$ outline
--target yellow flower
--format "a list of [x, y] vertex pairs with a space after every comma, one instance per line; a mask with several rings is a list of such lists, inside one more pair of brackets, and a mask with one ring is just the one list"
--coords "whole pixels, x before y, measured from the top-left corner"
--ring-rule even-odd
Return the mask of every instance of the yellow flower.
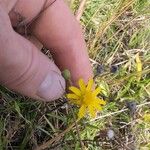
[[93, 119], [96, 115], [96, 113], [102, 109], [101, 105], [105, 105], [106, 104], [105, 101], [97, 97], [97, 96], [101, 91], [100, 87], [99, 87], [94, 90], [93, 89], [93, 81], [94, 83], [93, 79], [90, 79], [87, 85], [84, 83], [83, 79], [80, 79], [79, 82], [79, 88], [73, 86], [69, 87], [69, 89], [72, 93], [67, 94], [67, 98], [74, 104], [78, 105], [80, 108], [78, 114], [78, 118], [80, 119], [84, 117], [88, 112]]

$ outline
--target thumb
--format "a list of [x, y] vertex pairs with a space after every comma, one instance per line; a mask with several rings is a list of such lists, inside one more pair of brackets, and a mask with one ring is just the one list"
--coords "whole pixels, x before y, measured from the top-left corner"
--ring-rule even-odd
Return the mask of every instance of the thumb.
[[[43, 99], [46, 101], [54, 100], [58, 98], [64, 93], [65, 89], [65, 83], [64, 79], [61, 75], [61, 73], [55, 64], [51, 61], [32, 44], [27, 40], [12, 30], [7, 32], [3, 33], [1, 31], [1, 34], [5, 34], [5, 36], [1, 36], [4, 38], [0, 38], [0, 46], [1, 44], [0, 51], [0, 83], [4, 85], [8, 88], [18, 92], [24, 95], [37, 99]], [[7, 39], [7, 43], [6, 45], [6, 41]]]

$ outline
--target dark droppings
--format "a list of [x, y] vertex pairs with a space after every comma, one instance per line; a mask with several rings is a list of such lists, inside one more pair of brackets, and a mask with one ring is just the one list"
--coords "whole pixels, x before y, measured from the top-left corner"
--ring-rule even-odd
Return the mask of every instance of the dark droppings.
[[110, 72], [112, 73], [116, 73], [118, 70], [118, 66], [114, 65], [113, 64], [110, 68]]
[[137, 109], [137, 105], [135, 101], [128, 101], [127, 100], [126, 105], [130, 112], [131, 117], [134, 117], [135, 114]]
[[97, 64], [96, 70], [96, 74], [98, 74], [98, 75], [103, 73], [104, 71], [104, 66], [100, 64], [98, 66]]

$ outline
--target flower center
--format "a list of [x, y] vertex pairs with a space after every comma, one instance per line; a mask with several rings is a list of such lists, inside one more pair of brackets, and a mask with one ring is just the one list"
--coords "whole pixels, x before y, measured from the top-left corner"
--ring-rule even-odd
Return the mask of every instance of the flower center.
[[82, 101], [83, 104], [88, 105], [92, 102], [93, 96], [92, 95], [92, 91], [86, 91], [83, 96]]

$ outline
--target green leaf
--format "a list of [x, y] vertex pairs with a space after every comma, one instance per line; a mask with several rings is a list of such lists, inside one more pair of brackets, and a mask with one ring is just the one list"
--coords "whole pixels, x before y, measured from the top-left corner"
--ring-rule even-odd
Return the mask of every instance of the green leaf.
[[20, 116], [21, 114], [20, 108], [17, 102], [15, 101], [14, 105], [15, 107], [16, 112], [17, 111]]

